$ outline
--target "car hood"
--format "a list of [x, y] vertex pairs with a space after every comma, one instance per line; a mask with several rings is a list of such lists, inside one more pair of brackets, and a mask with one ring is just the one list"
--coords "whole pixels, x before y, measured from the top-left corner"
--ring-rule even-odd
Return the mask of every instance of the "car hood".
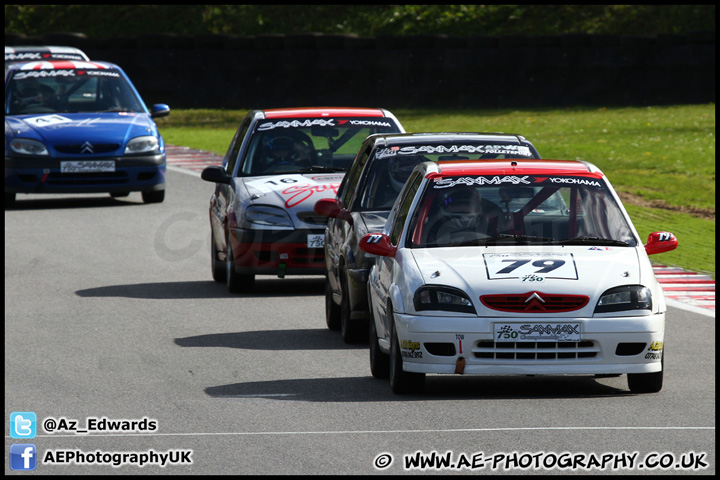
[[501, 312], [487, 308], [478, 300], [481, 295], [502, 294], [524, 294], [530, 292], [538, 292], [547, 294], [584, 295], [590, 297], [587, 306], [580, 310], [552, 314], [556, 316], [591, 316], [598, 299], [606, 290], [620, 285], [647, 284], [655, 279], [642, 278], [643, 273], [636, 248], [622, 247], [565, 246], [515, 247], [413, 249], [412, 253], [423, 283], [445, 285], [461, 289], [470, 296], [480, 315], [505, 316], [517, 316], [517, 313]]
[[[110, 113], [72, 113], [21, 115], [6, 118], [6, 137], [9, 129], [14, 137], [28, 138], [42, 141], [51, 151], [54, 156], [63, 156], [63, 146], [82, 145], [88, 142], [94, 146], [101, 145], [109, 146], [102, 152], [106, 155], [122, 155], [128, 140], [140, 136], [148, 135], [159, 136], [156, 125], [149, 115], [144, 113], [122, 112], [112, 112]], [[117, 145], [111, 149], [109, 145]]]
[[313, 208], [315, 204], [319, 199], [335, 197], [344, 173], [314, 173], [310, 174], [288, 174], [253, 177], [241, 177], [234, 180], [241, 182], [252, 204], [258, 204], [276, 206], [288, 211], [294, 224], [295, 228], [324, 228], [327, 223], [327, 217], [320, 216], [314, 213]]

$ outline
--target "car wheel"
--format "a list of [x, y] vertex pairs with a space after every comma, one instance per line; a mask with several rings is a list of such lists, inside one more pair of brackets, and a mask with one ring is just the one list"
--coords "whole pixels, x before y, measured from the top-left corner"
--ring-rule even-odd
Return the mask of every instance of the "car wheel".
[[369, 323], [369, 342], [370, 346], [369, 351], [370, 363], [370, 367], [373, 377], [380, 379], [387, 379], [390, 374], [390, 358], [388, 354], [382, 352], [379, 347], [377, 330], [371, 308]]
[[144, 203], [162, 203], [164, 200], [165, 190], [161, 190], [157, 191], [142, 191], [142, 199]]
[[226, 248], [227, 250], [225, 266], [226, 264], [226, 283], [229, 293], [242, 293], [253, 289], [255, 280], [255, 276], [252, 274], [238, 274], [235, 269], [234, 255], [232, 249], [232, 245], [228, 234], [226, 237]]
[[403, 363], [400, 351], [399, 343], [391, 309], [387, 313], [390, 317], [391, 333], [391, 344], [389, 376], [391, 389], [395, 394], [414, 393], [419, 393], [424, 389], [425, 373], [405, 372], [403, 369]]
[[349, 344], [359, 343], [365, 341], [367, 329], [362, 321], [352, 319], [352, 310], [349, 297], [346, 273], [342, 270], [340, 275], [341, 295], [341, 304], [340, 308], [341, 328], [341, 334], [344, 341]]
[[214, 232], [211, 231], [211, 267], [213, 280], [220, 283], [225, 282], [227, 277], [226, 268], [226, 262], [221, 262], [218, 258], [218, 250], [217, 250]]
[[16, 195], [13, 191], [12, 193], [5, 192], [5, 208], [10, 208], [14, 206], [15, 204], [16, 199]]
[[333, 299], [332, 290], [328, 277], [326, 275], [325, 286], [325, 310], [327, 327], [331, 330], [335, 331], [340, 330], [340, 307], [336, 305]]
[[663, 385], [664, 365], [664, 349], [661, 360], [661, 371], [657, 372], [641, 374], [627, 374], [628, 387], [632, 393], [656, 393], [660, 391]]

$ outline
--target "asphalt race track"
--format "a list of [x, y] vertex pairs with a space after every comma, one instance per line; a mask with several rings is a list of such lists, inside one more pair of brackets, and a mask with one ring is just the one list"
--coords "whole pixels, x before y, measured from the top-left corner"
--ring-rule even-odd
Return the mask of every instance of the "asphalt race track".
[[213, 186], [198, 177], [204, 165], [221, 161], [217, 156], [190, 159], [196, 152], [171, 148], [166, 199], [162, 204], [143, 204], [139, 194], [114, 199], [106, 195], [19, 195], [16, 206], [5, 211], [5, 475], [29, 475], [11, 468], [11, 459], [36, 461], [34, 473], [44, 475], [325, 475], [429, 473], [512, 474], [715, 475], [715, 337], [714, 282], [702, 301], [686, 293], [707, 282], [699, 276], [666, 268], [657, 272], [683, 288], [668, 306], [665, 341], [665, 381], [661, 393], [644, 395], [630, 394], [625, 377], [510, 377], [430, 376], [422, 395], [395, 396], [387, 383], [370, 376], [367, 345], [347, 345], [325, 326], [323, 278], [259, 276], [254, 293], [234, 296], [210, 277], [208, 206]]

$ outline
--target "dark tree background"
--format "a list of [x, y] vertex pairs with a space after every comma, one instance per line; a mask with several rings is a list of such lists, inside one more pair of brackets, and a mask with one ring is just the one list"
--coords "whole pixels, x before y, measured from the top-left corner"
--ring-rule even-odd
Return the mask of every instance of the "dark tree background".
[[82, 33], [91, 38], [125, 37], [153, 33], [170, 33], [179, 35], [224, 34], [247, 36], [262, 34], [291, 34], [295, 33], [354, 34], [362, 36], [444, 34], [455, 36], [500, 35], [620, 34], [635, 35], [671, 34], [715, 30], [715, 4], [709, 5], [349, 5], [59, 5], [5, 5], [5, 32], [33, 36], [61, 32]]

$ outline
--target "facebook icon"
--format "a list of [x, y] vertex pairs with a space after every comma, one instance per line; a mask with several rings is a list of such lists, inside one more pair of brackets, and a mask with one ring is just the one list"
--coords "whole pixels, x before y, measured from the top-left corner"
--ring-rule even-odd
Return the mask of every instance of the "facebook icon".
[[16, 471], [26, 471], [35, 470], [37, 465], [36, 453], [38, 448], [33, 444], [12, 444], [10, 447], [10, 469]]

